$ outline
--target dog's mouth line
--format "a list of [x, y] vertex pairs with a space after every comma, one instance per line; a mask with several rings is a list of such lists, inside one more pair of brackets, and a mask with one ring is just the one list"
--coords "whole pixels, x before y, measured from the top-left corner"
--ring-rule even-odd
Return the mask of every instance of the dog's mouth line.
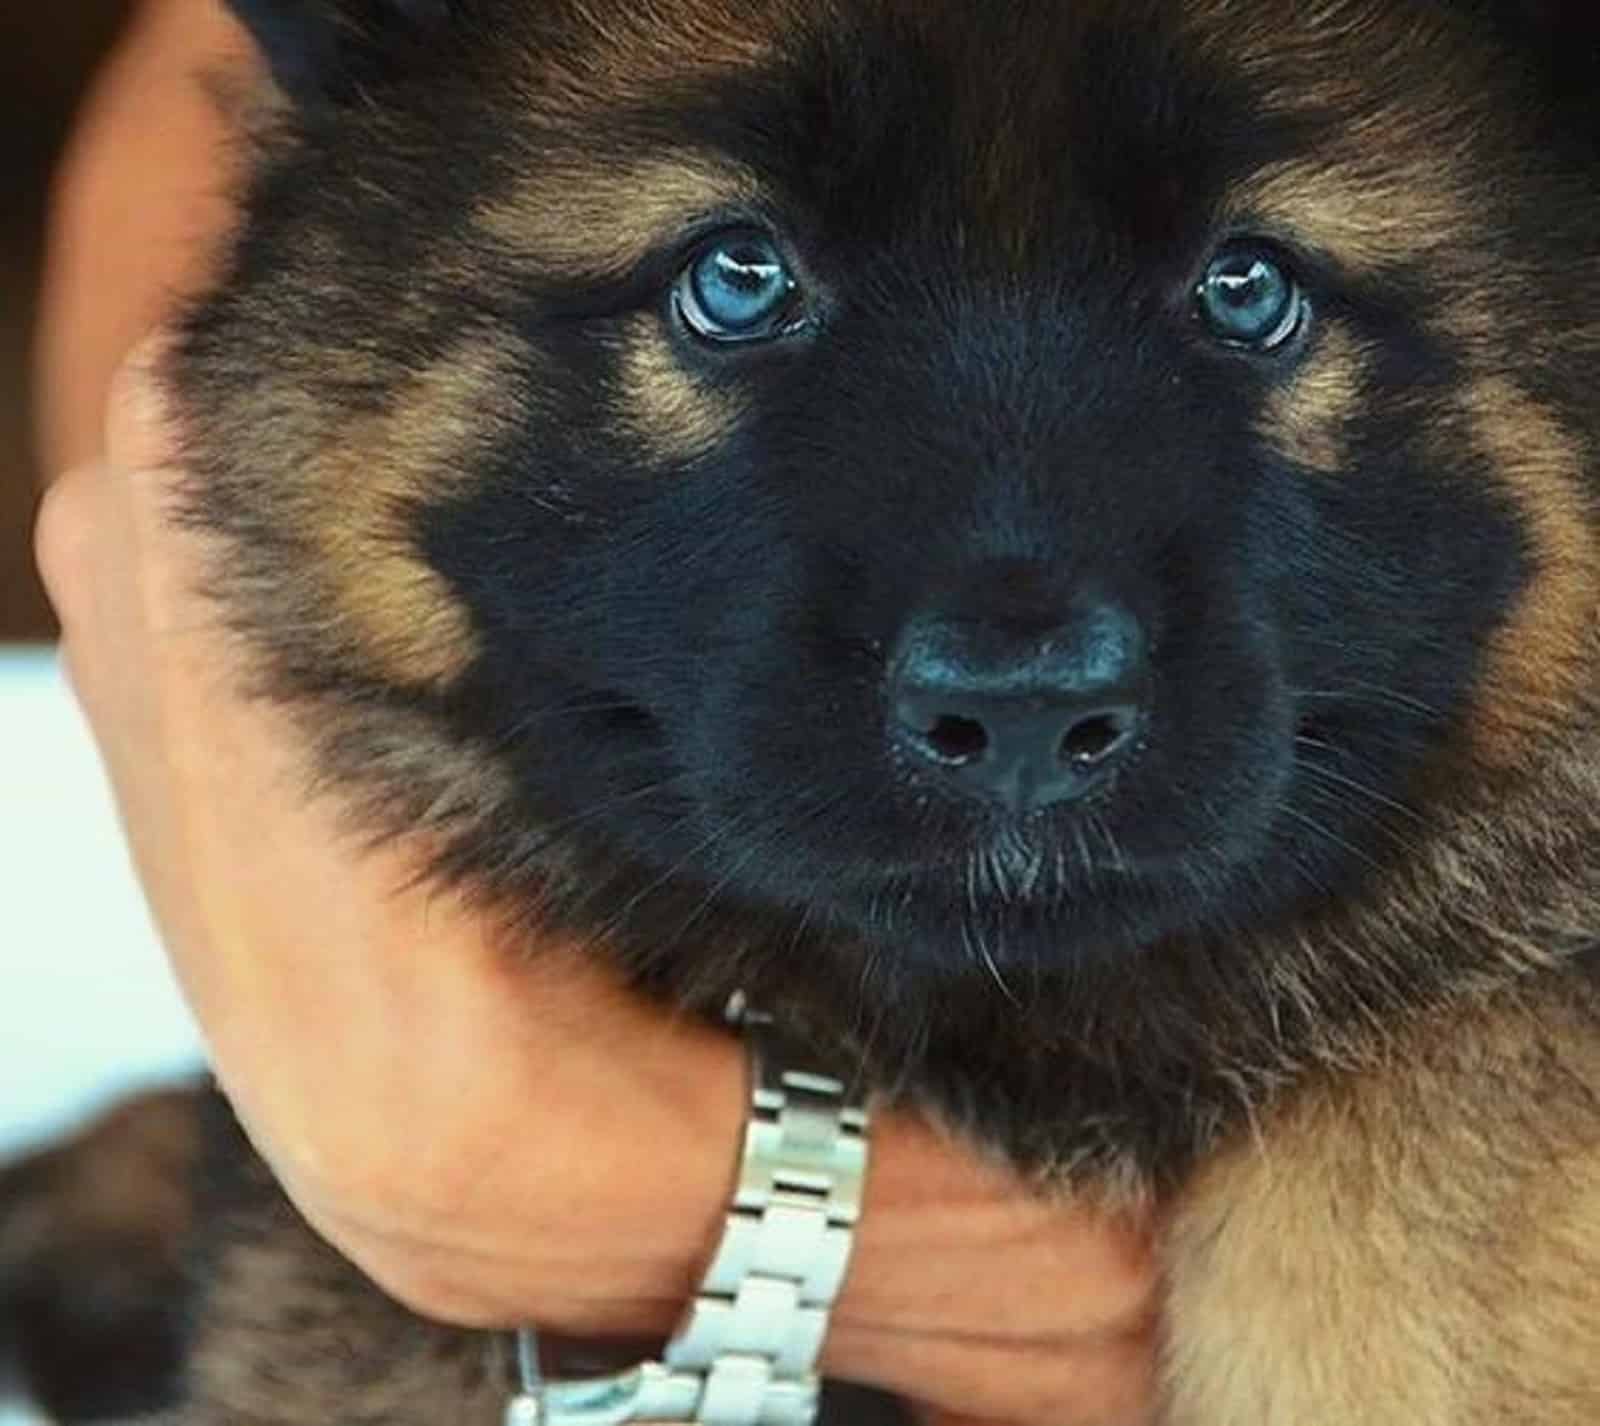
[[[1097, 905], [1134, 897], [1145, 903], [1192, 900], [1199, 882], [1229, 880], [1252, 856], [1201, 840], [1155, 848], [1128, 839], [1098, 800], [1065, 816], [1046, 808], [1022, 818], [992, 816], [954, 829], [948, 838], [906, 839], [899, 849], [881, 846], [833, 867], [826, 877], [841, 902], [901, 907], [910, 918], [960, 914], [965, 909], [998, 922], [1021, 916], [1031, 922], [1093, 914]], [[721, 820], [714, 796], [647, 700], [614, 685], [589, 689], [571, 702], [571, 713], [593, 720], [641, 761], [638, 776], [614, 804], [634, 816], [656, 803], [710, 845], [726, 840], [705, 830]], [[1295, 784], [1322, 784], [1353, 775], [1339, 772], [1341, 719], [1334, 710], [1301, 708], [1289, 723], [1293, 769], [1270, 820], [1276, 825], [1296, 801]], [[828, 848], [794, 853], [795, 876], [815, 884]], [[766, 838], [779, 857], [783, 838], [774, 832]], [[1382, 790], [1362, 789], [1375, 805]], [[725, 869], [708, 872], [726, 884]], [[750, 894], [762, 897], [760, 885], [750, 885]]]

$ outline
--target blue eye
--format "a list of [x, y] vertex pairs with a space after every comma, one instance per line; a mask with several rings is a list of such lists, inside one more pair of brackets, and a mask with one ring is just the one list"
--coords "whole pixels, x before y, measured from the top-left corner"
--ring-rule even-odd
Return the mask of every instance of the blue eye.
[[1300, 331], [1309, 308], [1305, 296], [1291, 271], [1267, 249], [1253, 244], [1234, 244], [1213, 258], [1195, 293], [1199, 312], [1214, 337], [1227, 344], [1265, 352], [1279, 347]]
[[799, 283], [773, 240], [764, 234], [749, 232], [722, 236], [705, 248], [685, 270], [676, 287], [676, 303], [685, 322], [696, 335], [713, 342], [746, 342], [772, 338], [792, 329]]

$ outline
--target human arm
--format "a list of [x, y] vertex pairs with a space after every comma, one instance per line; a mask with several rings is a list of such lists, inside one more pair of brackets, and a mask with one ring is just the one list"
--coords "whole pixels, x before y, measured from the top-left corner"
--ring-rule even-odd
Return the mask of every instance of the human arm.
[[[60, 182], [41, 345], [42, 443], [53, 468], [76, 467], [52, 492], [39, 533], [42, 561], [65, 628], [67, 658], [111, 770], [137, 859], [171, 953], [209, 1039], [218, 1071], [256, 1143], [310, 1221], [390, 1292], [428, 1315], [475, 1326], [532, 1319], [574, 1336], [664, 1334], [698, 1280], [726, 1203], [743, 1100], [743, 1061], [729, 1038], [665, 1014], [615, 984], [592, 949], [552, 945], [513, 957], [469, 907], [413, 881], [415, 847], [366, 853], [348, 843], [328, 802], [307, 799], [298, 738], [278, 709], [238, 698], [237, 656], [194, 591], [201, 550], [162, 518], [175, 473], [154, 385], [136, 369], [120, 387], [107, 440], [100, 435], [106, 388], [121, 353], [208, 271], [206, 238], [227, 221], [225, 145], [194, 72], [240, 50], [241, 40], [208, 0], [152, 0], [99, 85]], [[1061, 1425], [1136, 1422], [1148, 1387], [1152, 1275], [1143, 1228], [1044, 1201], [907, 1115], [881, 1123], [858, 1252], [828, 1346], [827, 1368], [979, 1417]], [[640, 1144], [649, 1146], [650, 1174], [638, 1173]]]
[[[309, 1221], [393, 1295], [427, 1315], [471, 1326], [503, 1326], [528, 1318], [572, 1337], [665, 1335], [697, 1283], [727, 1204], [744, 1097], [743, 1059], [731, 1038], [661, 1011], [617, 984], [592, 949], [551, 943], [519, 957], [470, 906], [415, 879], [415, 848], [364, 849], [346, 834], [328, 798], [307, 798], [299, 735], [279, 709], [238, 696], [238, 655], [196, 587], [203, 563], [200, 539], [164, 519], [175, 480], [150, 384], [136, 371], [116, 399], [107, 462], [74, 471], [52, 488], [40, 529], [40, 559], [63, 622], [71, 677], [97, 731], [162, 935], [206, 1033], [218, 1074], [257, 1146]], [[906, 1114], [881, 1119], [855, 1264], [836, 1310], [827, 1369], [980, 1418], [1055, 1426], [1119, 1426], [1141, 1420], [1148, 1384], [1153, 1279], [1144, 1227], [1044, 1200]]]

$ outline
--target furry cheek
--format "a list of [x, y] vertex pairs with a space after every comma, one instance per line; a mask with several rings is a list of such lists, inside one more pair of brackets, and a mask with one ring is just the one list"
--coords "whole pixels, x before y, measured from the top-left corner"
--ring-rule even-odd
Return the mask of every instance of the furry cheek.
[[1274, 452], [1298, 466], [1321, 475], [1334, 476], [1344, 469], [1347, 459], [1346, 425], [1359, 408], [1369, 359], [1367, 351], [1346, 327], [1323, 325], [1314, 352], [1291, 380], [1273, 391], [1257, 424], [1257, 433]]
[[730, 387], [714, 387], [694, 376], [674, 352], [671, 338], [656, 315], [647, 311], [629, 319], [619, 338], [610, 402], [620, 428], [629, 434], [651, 468], [677, 469], [707, 456], [732, 436], [745, 410], [745, 403]]
[[[516, 371], [526, 355], [519, 344], [500, 334], [467, 336], [397, 390], [383, 409], [357, 420], [345, 439], [300, 474], [305, 518], [299, 535], [314, 552], [333, 615], [375, 673], [403, 687], [445, 687], [462, 677], [477, 655], [477, 642], [471, 618], [448, 582], [426, 562], [413, 529], [415, 512], [465, 476], [486, 444], [518, 419]], [[329, 507], [342, 511], [337, 521], [326, 518]]]
[[1580, 692], [1591, 676], [1597, 654], [1597, 624], [1600, 620], [1600, 548], [1584, 488], [1585, 459], [1582, 445], [1550, 409], [1505, 378], [1482, 375], [1467, 388], [1461, 400], [1462, 417], [1474, 443], [1517, 504], [1530, 543], [1534, 574], [1504, 626], [1492, 637], [1472, 723], [1475, 750], [1493, 766], [1514, 766], [1524, 754], [1528, 734], [1553, 723], [1565, 723], [1583, 708]]

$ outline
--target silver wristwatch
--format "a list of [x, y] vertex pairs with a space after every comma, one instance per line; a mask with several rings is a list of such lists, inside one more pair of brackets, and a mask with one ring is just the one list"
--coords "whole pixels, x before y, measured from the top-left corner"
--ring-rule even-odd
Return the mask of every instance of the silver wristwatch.
[[821, 1392], [817, 1366], [832, 1307], [845, 1277], [860, 1211], [868, 1153], [869, 1110], [841, 1078], [808, 1067], [808, 1058], [765, 1016], [736, 995], [727, 1016], [744, 1031], [751, 1060], [751, 1099], [739, 1176], [722, 1239], [700, 1290], [658, 1362], [645, 1362], [620, 1374], [583, 1381], [546, 1381], [539, 1371], [537, 1338], [531, 1329], [518, 1334], [520, 1389], [507, 1408], [504, 1426], [622, 1426], [622, 1422], [697, 1423], [701, 1426], [813, 1426]]

